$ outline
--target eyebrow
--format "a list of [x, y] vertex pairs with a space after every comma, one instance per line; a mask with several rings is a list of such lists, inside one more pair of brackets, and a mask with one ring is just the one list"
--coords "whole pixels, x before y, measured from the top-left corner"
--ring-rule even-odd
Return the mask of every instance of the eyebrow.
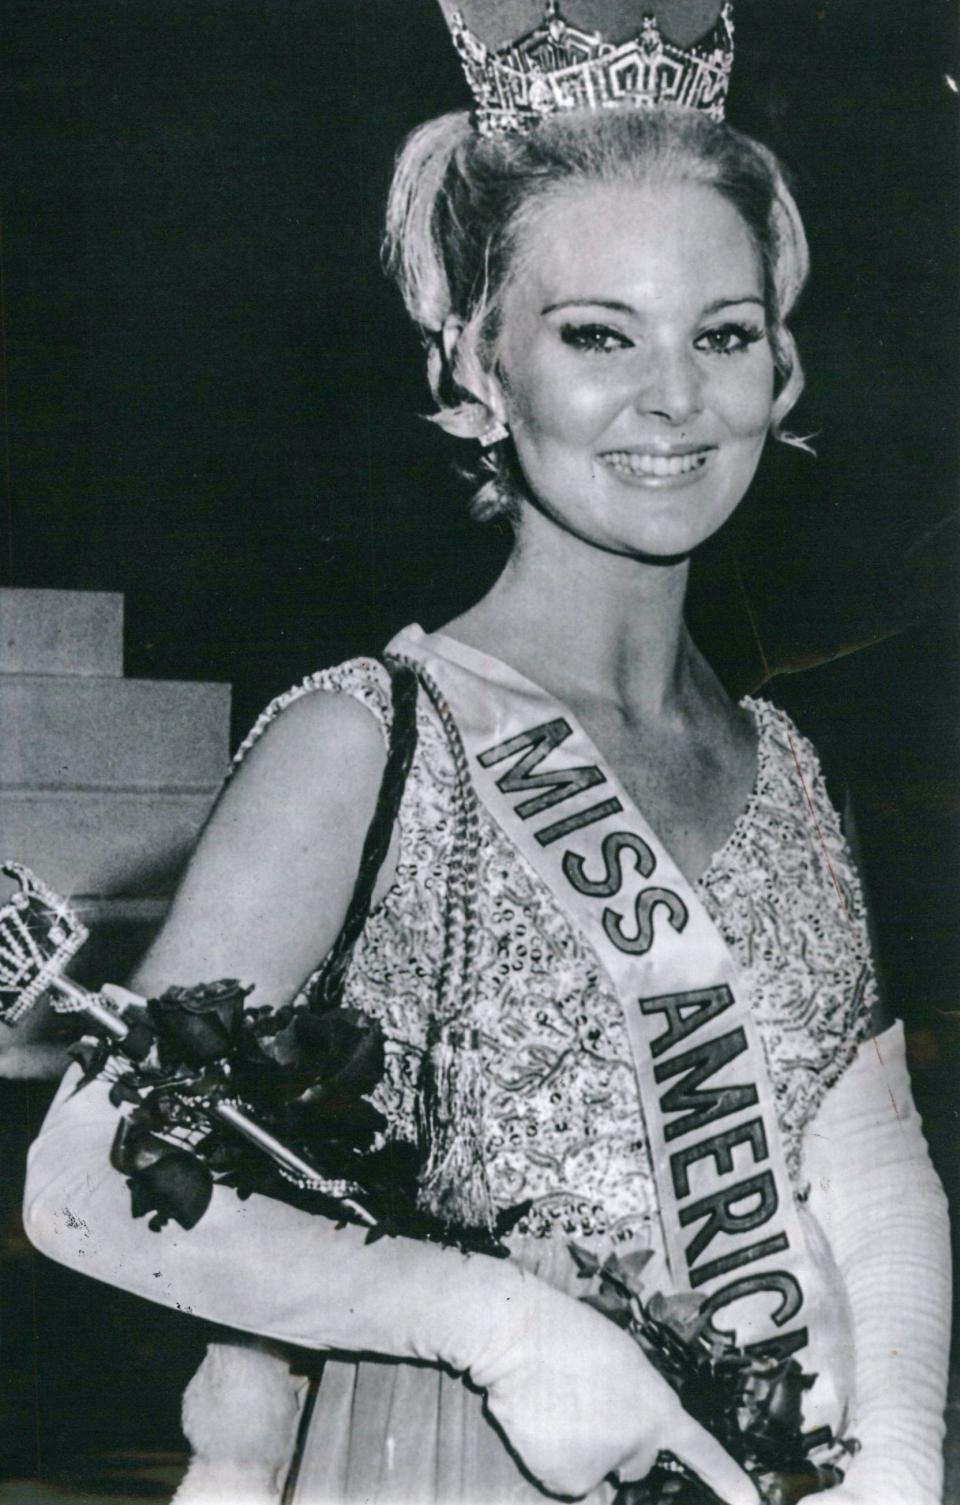
[[[586, 297], [567, 299], [546, 305], [541, 311], [542, 315], [573, 307], [595, 307], [630, 316], [637, 316], [637, 310], [629, 304], [616, 300]], [[723, 297], [713, 301], [701, 310], [701, 316], [711, 315], [727, 307], [732, 307], [747, 303], [756, 304], [762, 308], [765, 306], [763, 299], [754, 293], [740, 297]]]

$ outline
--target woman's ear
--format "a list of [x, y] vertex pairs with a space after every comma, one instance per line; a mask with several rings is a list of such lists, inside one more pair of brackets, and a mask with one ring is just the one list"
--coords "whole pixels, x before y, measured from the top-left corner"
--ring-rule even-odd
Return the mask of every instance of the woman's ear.
[[477, 348], [476, 329], [458, 317], [451, 315], [444, 322], [441, 333], [441, 341], [445, 363], [456, 385], [485, 410], [484, 426], [506, 423], [506, 406], [502, 388], [495, 374], [485, 369], [480, 360]]

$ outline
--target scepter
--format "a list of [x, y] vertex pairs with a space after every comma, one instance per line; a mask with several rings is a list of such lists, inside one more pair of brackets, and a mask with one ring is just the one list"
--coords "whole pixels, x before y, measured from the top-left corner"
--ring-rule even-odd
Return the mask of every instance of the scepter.
[[[0, 863], [0, 870], [19, 884], [14, 894], [0, 909], [0, 1023], [15, 1027], [46, 994], [56, 1014], [82, 1016], [109, 1045], [109, 1052], [137, 1067], [147, 1058], [156, 1040], [146, 1017], [131, 1017], [130, 1010], [145, 1011], [147, 1001], [129, 992], [123, 1005], [115, 1006], [102, 995], [94, 993], [64, 975], [64, 969], [89, 937], [87, 928], [68, 903], [21, 863], [7, 861]], [[200, 1100], [202, 1113], [241, 1136], [298, 1186], [335, 1201], [366, 1226], [376, 1226], [377, 1219], [348, 1191], [348, 1182], [326, 1178], [316, 1166], [252, 1118], [236, 1101], [230, 1101], [228, 1080], [216, 1080]], [[199, 1098], [189, 1095], [189, 1111], [195, 1116]]]

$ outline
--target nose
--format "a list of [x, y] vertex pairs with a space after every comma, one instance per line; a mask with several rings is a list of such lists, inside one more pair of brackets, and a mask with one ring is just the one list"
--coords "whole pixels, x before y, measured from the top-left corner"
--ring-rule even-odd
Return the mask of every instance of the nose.
[[660, 417], [672, 424], [684, 423], [701, 411], [703, 406], [702, 375], [693, 352], [686, 349], [667, 347], [653, 348], [647, 347], [643, 352], [642, 366], [638, 374], [634, 403], [640, 413]]

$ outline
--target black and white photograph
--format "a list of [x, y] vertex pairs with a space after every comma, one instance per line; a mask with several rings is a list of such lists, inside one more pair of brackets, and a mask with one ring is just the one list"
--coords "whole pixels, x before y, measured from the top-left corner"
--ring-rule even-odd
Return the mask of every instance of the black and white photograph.
[[960, 1505], [960, 1324], [951, 1309], [960, 1221], [960, 15], [943, 0], [5, 0], [0, 48], [0, 1505], [797, 1505]]

